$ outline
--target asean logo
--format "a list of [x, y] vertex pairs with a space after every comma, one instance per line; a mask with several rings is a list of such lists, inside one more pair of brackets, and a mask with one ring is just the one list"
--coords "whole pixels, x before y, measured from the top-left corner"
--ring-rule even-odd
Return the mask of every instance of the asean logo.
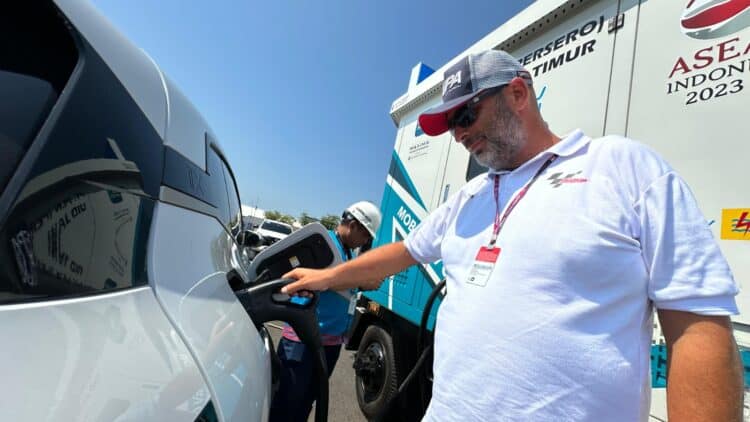
[[750, 0], [690, 0], [685, 8], [681, 20], [681, 28], [683, 33], [693, 38], [700, 39], [712, 39], [731, 34], [750, 26]]

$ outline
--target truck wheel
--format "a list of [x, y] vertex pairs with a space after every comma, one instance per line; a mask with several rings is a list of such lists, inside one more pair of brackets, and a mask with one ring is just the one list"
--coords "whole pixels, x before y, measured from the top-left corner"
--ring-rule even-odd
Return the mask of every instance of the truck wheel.
[[389, 333], [379, 326], [373, 325], [368, 327], [363, 336], [358, 349], [354, 365], [356, 375], [355, 386], [359, 407], [368, 420], [380, 420], [384, 418], [389, 404], [398, 391], [398, 376], [393, 341]]

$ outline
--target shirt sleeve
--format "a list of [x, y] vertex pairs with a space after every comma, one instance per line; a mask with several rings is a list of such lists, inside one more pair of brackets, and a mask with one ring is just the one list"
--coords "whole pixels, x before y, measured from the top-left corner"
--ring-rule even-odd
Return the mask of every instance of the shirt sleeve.
[[443, 204], [430, 214], [412, 231], [408, 235], [404, 243], [406, 248], [414, 259], [421, 263], [430, 263], [441, 259], [441, 246], [448, 222], [448, 217], [451, 211], [453, 204], [459, 195], [455, 196]]
[[702, 214], [692, 193], [686, 183], [672, 170], [655, 179], [647, 186], [634, 206], [640, 225], [642, 254], [650, 276], [648, 294], [657, 308], [684, 311], [707, 315], [729, 315], [739, 313], [734, 297], [739, 291], [736, 283], [705, 218]]

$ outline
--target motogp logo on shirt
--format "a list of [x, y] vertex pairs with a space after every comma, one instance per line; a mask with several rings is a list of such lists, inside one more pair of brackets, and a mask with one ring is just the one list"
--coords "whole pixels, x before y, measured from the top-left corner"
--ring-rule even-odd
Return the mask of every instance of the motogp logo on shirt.
[[588, 182], [588, 178], [578, 176], [583, 172], [581, 171], [565, 174], [562, 172], [555, 173], [549, 176], [547, 180], [551, 180], [551, 185], [555, 188], [559, 187], [564, 184], [573, 184], [584, 183]]
[[693, 38], [700, 39], [711, 39], [728, 35], [750, 26], [750, 0], [690, 0], [686, 6], [681, 19], [681, 28], [683, 33]]

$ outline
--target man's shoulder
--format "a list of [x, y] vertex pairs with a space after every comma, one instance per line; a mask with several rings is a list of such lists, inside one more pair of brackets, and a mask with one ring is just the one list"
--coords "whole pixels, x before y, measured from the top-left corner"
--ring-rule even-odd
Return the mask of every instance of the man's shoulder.
[[617, 135], [607, 135], [602, 137], [591, 140], [589, 153], [594, 153], [596, 164], [600, 171], [617, 173], [626, 179], [637, 179], [646, 184], [665, 174], [674, 171], [668, 163], [661, 155], [644, 142], [623, 136]]
[[619, 135], [607, 135], [599, 138], [595, 138], [591, 140], [591, 148], [595, 149], [601, 155], [609, 155], [618, 162], [629, 161], [644, 163], [651, 163], [660, 166], [667, 164], [661, 155], [644, 142], [623, 136]]
[[629, 154], [634, 154], [659, 155], [645, 142], [620, 135], [613, 135], [611, 134], [600, 137], [591, 139], [591, 145], [597, 148], [614, 153]]
[[631, 138], [620, 135], [610, 134], [611, 135], [606, 135], [596, 138], [591, 138], [590, 142], [593, 147], [610, 151], [635, 151], [646, 148], [644, 144]]

